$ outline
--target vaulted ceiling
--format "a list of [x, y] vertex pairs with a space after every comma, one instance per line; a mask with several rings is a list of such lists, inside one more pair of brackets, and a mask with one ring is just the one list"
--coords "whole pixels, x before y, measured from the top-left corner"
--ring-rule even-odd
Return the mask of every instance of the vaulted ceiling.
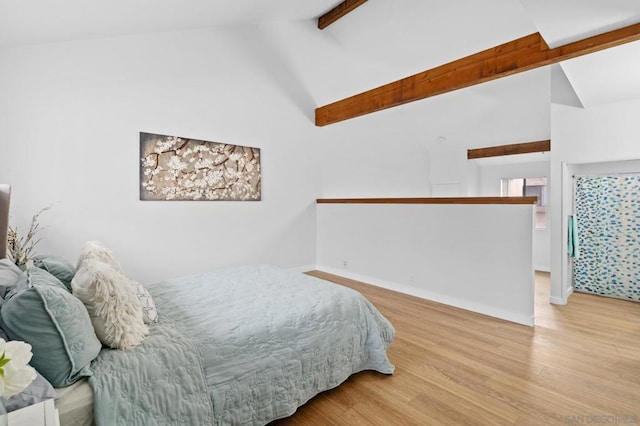
[[[295, 27], [296, 41], [287, 34], [277, 41], [283, 45], [275, 49], [283, 52], [279, 59], [285, 72], [294, 76], [301, 89], [308, 92], [317, 107], [538, 31], [551, 47], [635, 23], [640, 22], [640, 2], [636, 0], [421, 0], [369, 1], [322, 31], [316, 28], [315, 19], [338, 4], [340, 0], [188, 0], [113, 0], [109, 1], [85, 0], [0, 0], [0, 48], [24, 45], [218, 27], [259, 32], [259, 26], [285, 24]], [[498, 102], [512, 108], [518, 101], [515, 97], [526, 97], [532, 103], [545, 103], [545, 97], [539, 94], [540, 87], [548, 87], [548, 74], [532, 71], [522, 75], [464, 90], [464, 102], [478, 107], [457, 117], [438, 116], [437, 112], [460, 103], [460, 95], [446, 94], [435, 103], [423, 100], [420, 107], [399, 107], [399, 111], [383, 111], [365, 119], [390, 120], [400, 124], [430, 115], [438, 123], [452, 121], [446, 131], [455, 132], [458, 120], [486, 121], [485, 126], [496, 127], [495, 142], [502, 142], [498, 121], [492, 125], [491, 117], [478, 116], [477, 111], [499, 111]], [[581, 103], [586, 107], [640, 96], [640, 42], [629, 44], [561, 63], [562, 69]], [[415, 124], [417, 130], [427, 131], [426, 124]], [[545, 139], [548, 135], [531, 135], [535, 139]], [[477, 141], [478, 146], [496, 144]]]
[[[640, 22], [640, 2], [633, 0], [563, 0], [559, 1], [549, 0], [520, 0], [537, 29], [551, 47]], [[561, 66], [582, 104], [586, 107], [593, 106], [640, 97], [640, 42], [633, 43], [563, 62]]]
[[187, 2], [179, 0], [58, 0], [54, 1], [40, 0], [29, 1], [15, 0], [0, 0], [0, 46], [41, 43], [99, 38], [123, 35], [176, 31], [223, 26], [250, 25], [271, 21], [309, 19], [318, 16], [333, 5], [334, 0], [272, 0], [268, 1], [256, 0], [191, 0]]

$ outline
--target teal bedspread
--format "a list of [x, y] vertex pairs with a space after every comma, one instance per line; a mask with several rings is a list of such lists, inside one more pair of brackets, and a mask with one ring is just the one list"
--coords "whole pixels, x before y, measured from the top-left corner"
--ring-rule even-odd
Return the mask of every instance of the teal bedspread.
[[160, 322], [151, 326], [151, 334], [142, 345], [129, 351], [104, 349], [92, 365], [94, 375], [89, 379], [95, 394], [96, 425], [264, 425], [272, 420], [289, 416], [301, 405], [320, 392], [336, 387], [355, 372], [372, 369], [390, 375], [394, 370], [385, 353], [394, 336], [393, 327], [364, 297], [354, 290], [301, 274], [266, 266], [243, 266], [162, 282], [148, 286], [160, 313]]

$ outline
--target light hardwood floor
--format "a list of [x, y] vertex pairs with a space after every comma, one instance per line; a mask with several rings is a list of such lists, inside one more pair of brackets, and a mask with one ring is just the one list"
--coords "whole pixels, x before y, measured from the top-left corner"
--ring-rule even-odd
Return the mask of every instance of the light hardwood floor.
[[292, 417], [278, 421], [273, 425], [516, 425], [589, 424], [640, 424], [640, 303], [583, 294], [573, 294], [567, 306], [549, 305], [549, 273], [536, 273], [536, 328], [526, 327], [319, 272], [311, 272], [315, 276], [357, 289], [367, 297], [394, 325], [397, 335], [387, 354], [397, 369], [393, 375], [365, 372], [354, 375], [338, 388], [322, 393], [300, 408]]

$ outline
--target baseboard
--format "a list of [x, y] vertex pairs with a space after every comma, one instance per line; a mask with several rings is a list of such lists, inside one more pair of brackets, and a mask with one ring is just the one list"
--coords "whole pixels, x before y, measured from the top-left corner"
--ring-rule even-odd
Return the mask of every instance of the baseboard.
[[562, 298], [550, 296], [549, 298], [549, 302], [552, 304], [559, 305], [566, 305], [567, 303], [567, 302], [566, 298]]
[[564, 298], [555, 297], [551, 296], [549, 299], [550, 304], [563, 305], [567, 305], [568, 299], [568, 297], [572, 295], [574, 291], [574, 287], [572, 286], [567, 289], [566, 294]]
[[535, 266], [534, 269], [536, 271], [545, 272], [550, 273], [551, 271], [549, 267], [543, 266]]
[[568, 297], [572, 295], [574, 291], [574, 287], [572, 285], [567, 291], [566, 297], [568, 300]]
[[317, 269], [317, 265], [313, 264], [315, 265], [309, 265], [294, 267], [286, 269], [290, 271], [293, 272], [297, 272], [302, 273], [312, 271]]
[[528, 326], [534, 326], [535, 320], [534, 316], [529, 316], [507, 311], [461, 299], [409, 286], [360, 274], [354, 273], [344, 269], [335, 268], [316, 265], [317, 270], [350, 279], [363, 282], [368, 284], [413, 296], [481, 314]]

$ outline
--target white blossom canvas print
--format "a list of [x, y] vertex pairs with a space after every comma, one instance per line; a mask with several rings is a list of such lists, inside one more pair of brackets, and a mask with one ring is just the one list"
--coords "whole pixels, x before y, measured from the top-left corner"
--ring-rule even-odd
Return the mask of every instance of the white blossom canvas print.
[[186, 200], [257, 201], [261, 199], [260, 149], [223, 143], [211, 142], [180, 137], [146, 133], [140, 133], [140, 200]]

